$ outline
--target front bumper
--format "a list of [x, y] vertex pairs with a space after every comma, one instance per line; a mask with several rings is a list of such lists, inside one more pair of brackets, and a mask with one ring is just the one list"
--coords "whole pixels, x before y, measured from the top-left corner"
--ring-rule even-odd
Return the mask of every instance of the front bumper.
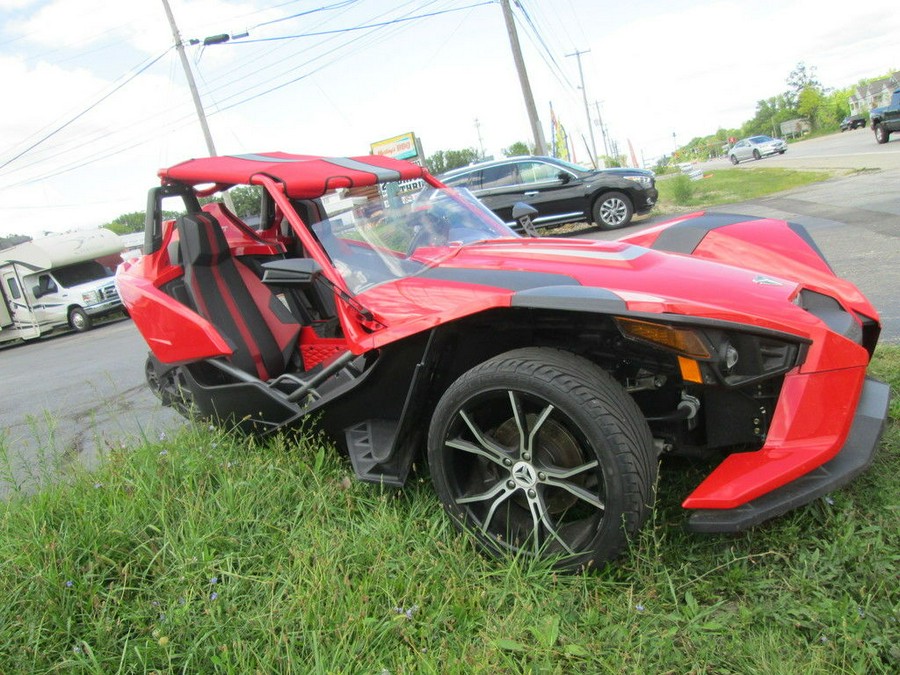
[[646, 188], [641, 195], [643, 198], [635, 200], [634, 209], [636, 213], [644, 213], [652, 209], [656, 203], [658, 198], [658, 190], [655, 188]]
[[89, 315], [93, 317], [101, 317], [124, 309], [124, 305], [118, 297], [107, 301], [84, 307], [84, 311]]
[[688, 518], [687, 529], [701, 533], [723, 533], [741, 531], [807, 503], [846, 484], [870, 465], [880, 440], [888, 414], [890, 391], [888, 384], [866, 377], [850, 430], [843, 445], [836, 456], [820, 466], [786, 484], [734, 508], [714, 509], [698, 509]]

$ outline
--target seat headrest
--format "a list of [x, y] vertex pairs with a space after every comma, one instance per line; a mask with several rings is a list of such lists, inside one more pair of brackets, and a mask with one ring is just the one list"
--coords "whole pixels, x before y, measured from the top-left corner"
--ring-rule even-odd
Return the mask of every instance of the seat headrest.
[[199, 265], [213, 265], [230, 256], [228, 244], [221, 228], [215, 218], [203, 212], [179, 216], [176, 220], [176, 225], [179, 235], [184, 264]]

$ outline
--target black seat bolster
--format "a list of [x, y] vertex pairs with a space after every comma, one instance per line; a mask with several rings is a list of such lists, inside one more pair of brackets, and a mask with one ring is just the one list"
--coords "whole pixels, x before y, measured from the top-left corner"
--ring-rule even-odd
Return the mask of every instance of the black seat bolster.
[[197, 312], [212, 323], [235, 349], [230, 358], [233, 365], [265, 381], [283, 373], [297, 344], [300, 326], [281, 303], [246, 266], [232, 258], [227, 242], [216, 220], [206, 212], [180, 216], [176, 222], [184, 256], [185, 284]]

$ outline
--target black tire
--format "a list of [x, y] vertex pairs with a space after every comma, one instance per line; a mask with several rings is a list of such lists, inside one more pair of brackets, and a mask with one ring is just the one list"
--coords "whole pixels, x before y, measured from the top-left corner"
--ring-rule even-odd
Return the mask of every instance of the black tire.
[[69, 311], [68, 321], [71, 328], [77, 332], [85, 332], [90, 330], [93, 326], [93, 322], [90, 316], [80, 307], [75, 307]]
[[761, 159], [761, 155], [759, 151], [755, 149], [753, 151], [753, 157], [755, 160], [759, 160]]
[[633, 206], [629, 197], [623, 193], [614, 191], [603, 194], [595, 201], [592, 211], [593, 222], [602, 229], [608, 230], [626, 226], [630, 222], [633, 215]]
[[145, 362], [145, 376], [148, 386], [155, 396], [160, 400], [163, 406], [172, 406], [172, 398], [168, 390], [164, 385], [157, 370], [152, 357], [148, 356]]
[[474, 367], [453, 383], [438, 403], [429, 430], [428, 455], [431, 474], [437, 494], [459, 529], [472, 533], [482, 549], [493, 556], [513, 555], [552, 557], [558, 569], [577, 569], [614, 560], [641, 528], [651, 508], [657, 466], [650, 430], [636, 404], [612, 377], [590, 361], [567, 352], [548, 348], [525, 348], [502, 354]]
[[738, 158], [734, 154], [730, 155], [730, 160], [733, 165], [737, 165], [739, 162]]
[[888, 142], [890, 138], [890, 132], [885, 129], [883, 124], [879, 123], [874, 126], [874, 132], [876, 141], [880, 144], [884, 144]]

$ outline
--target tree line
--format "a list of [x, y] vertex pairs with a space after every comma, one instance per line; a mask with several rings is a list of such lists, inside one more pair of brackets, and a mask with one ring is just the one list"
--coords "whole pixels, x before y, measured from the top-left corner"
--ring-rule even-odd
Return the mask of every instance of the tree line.
[[[754, 117], [747, 121], [738, 128], [717, 130], [714, 134], [695, 138], [674, 152], [674, 157], [662, 157], [656, 169], [663, 171], [668, 161], [707, 160], [724, 154], [723, 148], [730, 138], [743, 138], [755, 135], [780, 136], [781, 123], [796, 119], [805, 119], [809, 124], [811, 132], [821, 132], [836, 131], [842, 119], [850, 114], [850, 98], [855, 88], [832, 89], [824, 87], [817, 77], [815, 67], [800, 61], [785, 80], [787, 87], [783, 92], [757, 102]], [[871, 78], [857, 83], [861, 86], [881, 78]]]

